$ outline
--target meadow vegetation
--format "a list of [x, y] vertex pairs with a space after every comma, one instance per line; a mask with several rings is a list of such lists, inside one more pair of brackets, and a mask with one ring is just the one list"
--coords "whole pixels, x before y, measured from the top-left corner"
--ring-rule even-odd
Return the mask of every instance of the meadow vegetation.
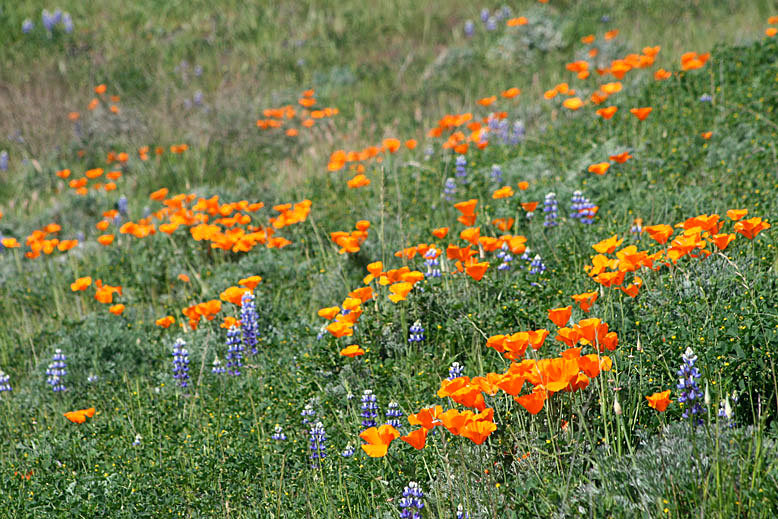
[[778, 372], [778, 259], [772, 226], [778, 212], [778, 4], [771, 0], [674, 2], [667, 0], [575, 2], [370, 2], [169, 2], [108, 0], [99, 4], [0, 6], [0, 331], [0, 514], [4, 517], [470, 517], [774, 517], [778, 511]]

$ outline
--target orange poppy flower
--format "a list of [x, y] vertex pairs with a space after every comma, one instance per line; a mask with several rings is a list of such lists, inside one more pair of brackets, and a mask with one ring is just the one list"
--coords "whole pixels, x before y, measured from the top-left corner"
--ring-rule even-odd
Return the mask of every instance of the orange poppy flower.
[[590, 34], [581, 38], [581, 42], [588, 45], [589, 44], [593, 43], [595, 40], [595, 36], [594, 34]]
[[629, 153], [630, 152], [626, 151], [616, 155], [609, 156], [609, 159], [617, 163], [624, 163], [632, 157]]
[[79, 278], [73, 282], [70, 286], [73, 292], [78, 291], [83, 291], [87, 288], [92, 284], [92, 278], [87, 276], [88, 277], [83, 277]]
[[367, 455], [374, 458], [383, 457], [387, 454], [389, 445], [393, 441], [401, 435], [392, 425], [384, 424], [377, 428], [372, 427], [360, 433], [360, 437], [368, 443], [360, 445]]
[[181, 281], [186, 283], [190, 282], [190, 279], [188, 275], [183, 273], [182, 273], [177, 276], [177, 279]]
[[357, 357], [365, 354], [365, 350], [364, 350], [358, 345], [351, 345], [347, 347], [340, 350], [340, 355], [351, 358]]
[[641, 278], [636, 276], [634, 279], [633, 283], [625, 287], [619, 287], [623, 292], [632, 298], [636, 297], [643, 283]]
[[528, 20], [526, 17], [522, 16], [520, 17], [512, 18], [507, 20], [506, 25], [509, 27], [513, 27], [520, 26], [528, 24]]
[[58, 178], [66, 179], [71, 175], [71, 171], [68, 169], [64, 169], [57, 172], [56, 171], [56, 176], [60, 177]]
[[328, 307], [320, 309], [317, 313], [320, 317], [330, 320], [334, 319], [341, 311], [340, 307], [336, 306]]
[[440, 227], [442, 228], [437, 228], [432, 231], [432, 234], [436, 237], [440, 239], [444, 239], [448, 233], [449, 229], [448, 227]]
[[254, 290], [257, 285], [262, 281], [262, 277], [257, 275], [253, 275], [243, 279], [239, 280], [238, 284], [245, 287], [250, 290]]
[[564, 107], [570, 110], [575, 111], [581, 108], [584, 104], [582, 100], [578, 97], [572, 97], [567, 99], [562, 103]]
[[483, 277], [489, 266], [489, 262], [479, 262], [481, 263], [476, 263], [466, 266], [466, 271], [467, 275], [479, 282]]
[[525, 211], [529, 213], [533, 213], [536, 209], [538, 205], [538, 202], [523, 202], [522, 201], [521, 206]]
[[499, 229], [504, 232], [508, 231], [514, 224], [514, 218], [497, 218], [492, 221], [492, 224], [496, 226]]
[[703, 132], [700, 134], [701, 136], [704, 140], [708, 140], [712, 137], [713, 133], [712, 131], [706, 131], [708, 132]]
[[660, 68], [654, 72], [654, 79], [658, 81], [662, 81], [668, 79], [672, 76], [672, 73], [662, 68]]
[[523, 191], [527, 190], [529, 186], [529, 182], [525, 181], [520, 181], [519, 183], [518, 181], [517, 187], [522, 191]]
[[596, 114], [603, 118], [607, 120], [612, 118], [614, 114], [618, 111], [618, 106], [609, 106], [609, 107], [598, 109], [596, 112]]
[[655, 409], [660, 412], [664, 412], [670, 403], [673, 402], [668, 398], [672, 390], [668, 390], [661, 392], [657, 392], [645, 398], [649, 401], [649, 406]]
[[544, 387], [539, 385], [535, 387], [531, 394], [515, 397], [514, 400], [527, 410], [530, 414], [535, 415], [539, 413], [542, 409], [546, 399], [549, 397]]
[[151, 193], [149, 196], [150, 199], [159, 201], [163, 200], [167, 197], [169, 190], [166, 188], [161, 188]]
[[610, 167], [610, 163], [606, 162], [599, 163], [593, 164], [588, 167], [588, 171], [594, 173], [598, 175], [604, 175]]
[[156, 325], [163, 328], [168, 328], [175, 322], [175, 318], [171, 316], [165, 316], [165, 317], [157, 319], [155, 322]]
[[745, 217], [748, 213], [748, 209], [731, 209], [727, 211], [727, 217], [731, 220], [737, 221]]
[[591, 307], [598, 298], [599, 292], [595, 290], [595, 291], [576, 294], [571, 296], [574, 300], [581, 308], [585, 312], [589, 312]]
[[125, 309], [125, 305], [123, 304], [115, 304], [117, 305], [112, 305], [109, 309], [110, 313], [111, 313], [115, 315], [121, 315]]
[[751, 240], [757, 236], [761, 232], [771, 227], [771, 225], [766, 221], [759, 217], [754, 217], [747, 220], [741, 220], [734, 224], [734, 231], [740, 234]]
[[478, 445], [481, 445], [488, 437], [497, 428], [494, 422], [486, 420], [479, 420], [468, 423], [461, 431], [460, 435], [469, 439]]
[[557, 308], [548, 310], [548, 318], [553, 322], [559, 327], [563, 327], [566, 326], [570, 319], [572, 311], [572, 306]]
[[640, 121], [645, 120], [652, 111], [652, 107], [642, 107], [640, 108], [634, 108], [630, 109], [630, 113], [631, 113]]
[[776, 36], [777, 33], [778, 35], [778, 28], [772, 27], [770, 27], [765, 30], [765, 35], [768, 37], [772, 37]]
[[91, 406], [91, 408], [68, 412], [64, 413], [64, 417], [71, 421], [71, 422], [81, 424], [85, 422], [87, 418], [91, 418], [95, 413], [95, 408]]
[[105, 234], [98, 237], [97, 240], [101, 245], [106, 246], [107, 246], [113, 243], [115, 237], [111, 234]]
[[391, 153], [394, 153], [400, 148], [401, 144], [400, 140], [395, 138], [388, 138], [383, 140], [383, 147]]
[[513, 189], [509, 186], [503, 186], [503, 187], [493, 192], [492, 197], [494, 199], [502, 199], [512, 197], [514, 193]]
[[615, 38], [619, 33], [619, 29], [615, 29], [605, 33], [604, 38], [606, 40], [611, 40]]
[[770, 16], [767, 21], [767, 24], [771, 25], [775, 25], [778, 24], [778, 15], [773, 15], [775, 16]]
[[390, 292], [392, 292], [388, 297], [393, 303], [397, 303], [406, 299], [408, 294], [413, 287], [413, 284], [409, 282], [401, 282], [392, 284], [389, 288]]
[[725, 234], [717, 234], [710, 237], [710, 241], [711, 241], [716, 245], [719, 250], [725, 250], [728, 246], [736, 237], [734, 233]]
[[658, 225], [650, 226], [643, 228], [650, 236], [654, 240], [661, 245], [665, 244], [673, 233], [674, 229], [670, 226], [665, 224]]
[[22, 246], [22, 244], [15, 238], [4, 238], [0, 241], [6, 249], [15, 249]]
[[592, 246], [596, 251], [603, 254], [608, 253], [608, 254], [613, 253], [618, 246], [620, 246], [624, 239], [619, 240], [616, 234], [611, 237], [597, 243]]
[[519, 95], [520, 95], [521, 91], [517, 88], [513, 87], [506, 90], [501, 93], [501, 96], [508, 99], [511, 99]]
[[684, 71], [697, 69], [702, 68], [710, 57], [710, 53], [698, 54], [695, 52], [686, 52], [681, 57], [681, 67]]
[[403, 441], [407, 443], [417, 450], [422, 450], [425, 446], [428, 433], [428, 429], [423, 427], [412, 431], [408, 434], [399, 438]]
[[599, 88], [608, 95], [617, 94], [615, 93], [621, 92], [622, 86], [620, 82], [616, 81], [610, 83], [606, 83]]
[[241, 287], [233, 286], [226, 289], [220, 293], [220, 299], [223, 301], [229, 302], [234, 304], [240, 306], [242, 301], [243, 295], [248, 292], [251, 292], [251, 289], [246, 287]]
[[478, 100], [477, 101], [478, 104], [482, 106], [488, 106], [492, 104], [496, 101], [496, 96], [492, 96], [488, 97], [485, 97]]

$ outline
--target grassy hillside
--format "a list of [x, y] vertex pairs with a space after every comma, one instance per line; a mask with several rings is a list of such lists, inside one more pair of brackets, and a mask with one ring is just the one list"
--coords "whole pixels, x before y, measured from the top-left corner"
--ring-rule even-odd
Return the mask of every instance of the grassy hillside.
[[[776, 440], [778, 312], [774, 231], [778, 162], [775, 146], [778, 69], [775, 2], [518, 2], [509, 6], [386, 0], [367, 8], [358, 2], [161, 3], [68, 4], [73, 30], [61, 21], [47, 32], [37, 5], [5, 5], [0, 12], [2, 58], [0, 151], [8, 150], [8, 168], [0, 167], [0, 402], [6, 418], [1, 448], [0, 508], [7, 517], [413, 517], [672, 517], [772, 517], [778, 507]], [[645, 397], [670, 390], [667, 410]]]

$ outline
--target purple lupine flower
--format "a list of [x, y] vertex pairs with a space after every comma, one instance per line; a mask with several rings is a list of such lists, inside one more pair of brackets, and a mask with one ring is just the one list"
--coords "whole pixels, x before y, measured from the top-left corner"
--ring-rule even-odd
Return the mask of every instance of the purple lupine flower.
[[202, 90], [198, 90], [194, 93], [192, 101], [195, 106], [202, 106], [204, 96]]
[[138, 446], [141, 444], [142, 440], [142, 436], [138, 433], [137, 433], [132, 444], [134, 446]]
[[276, 425], [274, 429], [274, 434], [270, 436], [273, 440], [282, 441], [286, 440], [287, 436], [283, 433], [283, 429], [281, 425]]
[[243, 344], [241, 340], [241, 332], [239, 327], [235, 326], [231, 326], [228, 330], [226, 344], [228, 347], [226, 357], [228, 375], [237, 376], [241, 375], [240, 369], [243, 365]]
[[184, 388], [188, 387], [189, 375], [189, 355], [188, 351], [185, 347], [187, 343], [181, 338], [179, 338], [175, 341], [172, 353], [173, 359], [173, 378], [177, 380], [180, 387]]
[[63, 28], [66, 33], [73, 33], [74, 26], [71, 15], [66, 12], [62, 14], [62, 22]]
[[348, 458], [353, 456], [355, 452], [354, 446], [352, 444], [348, 444], [345, 449], [341, 452], [341, 456], [345, 458]]
[[93, 374], [89, 374], [87, 378], [87, 382], [90, 384], [92, 384], [96, 383], [99, 379], [99, 377], [98, 376]]
[[28, 18], [23, 21], [22, 26], [22, 32], [25, 34], [29, 34], [34, 28], [34, 22], [30, 19]]
[[466, 20], [464, 24], [464, 32], [465, 36], [469, 38], [473, 36], [475, 28], [475, 25], [472, 20]]
[[695, 366], [697, 357], [691, 348], [687, 347], [682, 357], [682, 364], [677, 373], [679, 377], [679, 382], [677, 386], [681, 393], [677, 402], [685, 404], [682, 416], [685, 420], [691, 418], [692, 422], [698, 425], [703, 423], [702, 415], [704, 411], [704, 407], [700, 402], [703, 398], [703, 394], [699, 387], [697, 381], [702, 375]]
[[425, 330], [422, 325], [420, 320], [416, 320], [413, 324], [409, 329], [409, 337], [408, 342], [412, 343], [415, 342], [421, 342], [425, 340], [424, 332]]
[[701, 95], [699, 99], [700, 102], [710, 102], [712, 101], [712, 97], [711, 95], [706, 93], [706, 94]]
[[490, 16], [490, 12], [488, 8], [483, 8], [480, 13], [481, 22], [486, 23]]
[[459, 504], [457, 507], [456, 515], [456, 519], [469, 519], [470, 517], [469, 513], [465, 511], [463, 505]]
[[553, 227], [558, 225], [557, 219], [558, 215], [558, 204], [555, 193], [551, 192], [545, 196], [544, 201], [544, 208], [543, 210], [545, 215], [544, 226], [547, 227]]
[[202, 66], [200, 65], [195, 65], [194, 70], [194, 74], [197, 78], [198, 77], [202, 76], [203, 70]]
[[226, 369], [222, 364], [217, 355], [213, 360], [212, 365], [212, 370], [211, 370], [213, 374], [222, 374], [226, 373]]
[[246, 348], [250, 350], [252, 356], [258, 354], [257, 343], [257, 322], [258, 318], [255, 306], [255, 296], [250, 292], [245, 292], [241, 299], [241, 304], [240, 317], [243, 343]]
[[361, 398], [361, 414], [362, 420], [361, 425], [364, 430], [376, 426], [376, 419], [378, 415], [378, 406], [376, 402], [376, 397], [370, 389], [365, 389]]
[[453, 201], [454, 197], [456, 193], [456, 184], [454, 178], [447, 178], [445, 182], [444, 189], [444, 194], [445, 200], [449, 201]]
[[53, 29], [57, 22], [54, 15], [47, 10], [43, 8], [41, 15], [42, 23], [47, 32], [51, 33]]
[[498, 267], [498, 270], [505, 271], [510, 270], [510, 263], [513, 259], [512, 255], [510, 254], [510, 250], [507, 244], [504, 242], [500, 250], [497, 254], [497, 257], [501, 259], [501, 263]]
[[547, 269], [543, 262], [541, 256], [536, 254], [532, 260], [529, 267], [529, 273], [533, 275], [541, 274]]
[[503, 172], [500, 165], [494, 164], [491, 169], [491, 178], [494, 183], [502, 185], [503, 181]]
[[396, 401], [391, 401], [388, 405], [385, 415], [387, 419], [386, 423], [396, 428], [400, 428], [401, 424], [399, 418], [403, 416], [403, 412], [399, 409], [399, 405]]
[[446, 380], [452, 380], [461, 377], [463, 373], [464, 369], [461, 364], [457, 362], [453, 362], [450, 366], [449, 371], [449, 375]]
[[440, 261], [438, 257], [438, 252], [435, 248], [430, 248], [424, 255], [425, 260], [425, 264], [427, 267], [427, 271], [424, 277], [440, 277], [442, 276], [440, 268]]
[[4, 151], [0, 151], [0, 171], [5, 171], [8, 169], [9, 161], [9, 156], [7, 150], [2, 150]]
[[326, 458], [326, 443], [327, 439], [326, 432], [321, 422], [319, 421], [312, 425], [309, 431], [310, 451], [311, 467], [315, 469], [320, 468], [319, 460]]
[[510, 144], [515, 145], [519, 143], [524, 139], [526, 131], [524, 123], [520, 120], [515, 120], [512, 126], [512, 130], [510, 138]]
[[730, 428], [732, 428], [736, 425], [733, 416], [733, 411], [729, 400], [729, 396], [726, 396], [725, 399], [720, 402], [719, 407], [718, 416], [725, 419], [725, 425]]
[[592, 224], [595, 213], [594, 208], [595, 206], [588, 198], [584, 197], [581, 191], [576, 190], [573, 194], [571, 200], [571, 204], [570, 217], [573, 219], [577, 219], [583, 224]]
[[116, 203], [116, 207], [119, 214], [126, 216], [128, 215], [128, 200], [126, 196], [123, 195], [119, 197]]
[[312, 404], [308, 403], [301, 412], [301, 416], [303, 417], [302, 422], [303, 425], [308, 425], [306, 424], [312, 423], [312, 419], [308, 418], [316, 415], [316, 412], [313, 407]]
[[457, 178], [461, 179], [462, 184], [467, 184], [467, 158], [463, 155], [457, 155], [455, 162], [455, 174]]
[[0, 371], [0, 393], [5, 392], [9, 392], [13, 390], [9, 382], [11, 377], [1, 370]]
[[404, 519], [421, 519], [420, 511], [425, 507], [423, 501], [424, 495], [419, 485], [411, 480], [405, 488], [401, 499], [399, 500], [398, 504], [401, 510], [400, 517]]
[[488, 19], [485, 23], [485, 27], [487, 31], [493, 31], [497, 29], [497, 23], [498, 21], [496, 17], [493, 16], [488, 18]]
[[63, 354], [61, 349], [56, 349], [52, 358], [52, 361], [49, 365], [46, 371], [47, 379], [47, 383], [51, 386], [53, 391], [56, 392], [66, 391], [68, 389], [64, 386], [63, 377], [67, 374], [66, 365], [66, 356]]

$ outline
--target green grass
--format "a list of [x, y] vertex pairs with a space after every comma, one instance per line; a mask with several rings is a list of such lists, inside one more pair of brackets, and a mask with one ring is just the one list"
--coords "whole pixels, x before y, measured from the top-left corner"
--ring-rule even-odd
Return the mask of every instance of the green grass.
[[[368, 9], [359, 2], [259, 3], [162, 3], [149, 1], [68, 6], [77, 30], [45, 36], [36, 5], [5, 5], [0, 12], [0, 65], [8, 72], [1, 85], [0, 149], [9, 149], [10, 168], [0, 174], [0, 234], [20, 240], [51, 221], [61, 225], [60, 239], [84, 235], [76, 249], [28, 260], [21, 249], [0, 251], [0, 364], [14, 390], [0, 395], [4, 421], [0, 453], [0, 516], [17, 517], [399, 517], [399, 500], [408, 481], [418, 481], [425, 494], [424, 517], [456, 517], [458, 505], [473, 517], [773, 517], [778, 507], [778, 458], [775, 454], [778, 383], [774, 364], [778, 335], [775, 239], [771, 229], [750, 241], [739, 235], [726, 251], [703, 260], [685, 257], [671, 268], [639, 272], [645, 284], [635, 299], [592, 282], [583, 268], [594, 254], [590, 245], [615, 234], [641, 249], [659, 250], [648, 236], [629, 232], [635, 217], [652, 226], [740, 207], [773, 223], [778, 215], [775, 143], [778, 69], [776, 40], [764, 37], [767, 16], [778, 14], [776, 2], [553, 2], [518, 2], [512, 13], [529, 17], [530, 26], [486, 32], [479, 20], [480, 5], [456, 1], [434, 4], [386, 0]], [[505, 371], [510, 363], [485, 345], [488, 336], [545, 327], [553, 331], [538, 355], [552, 358], [562, 350], [546, 311], [570, 304], [570, 294], [601, 290], [590, 315], [575, 307], [572, 318], [600, 317], [620, 336], [611, 371], [600, 375], [583, 392], [555, 394], [535, 417], [502, 392], [486, 399], [498, 428], [482, 446], [437, 427], [421, 452], [396, 439], [383, 459], [368, 458], [360, 449], [360, 397], [366, 388], [376, 393], [380, 414], [395, 400], [406, 417], [426, 406], [464, 407], [435, 396], [453, 361], [470, 377]], [[425, 271], [424, 260], [395, 258], [394, 251], [420, 243], [461, 244], [457, 210], [441, 196], [446, 178], [454, 176], [454, 155], [424, 135], [444, 114], [471, 111], [479, 118], [491, 112], [474, 101], [512, 86], [523, 89], [518, 101], [495, 104], [526, 125], [526, 135], [517, 146], [498, 142], [467, 152], [468, 185], [458, 184], [454, 201], [479, 198], [477, 223], [483, 235], [498, 236], [491, 219], [518, 216], [515, 230], [549, 268], [536, 276], [516, 254], [511, 271], [500, 273], [495, 253], [485, 253], [491, 266], [480, 283], [459, 275], [425, 279], [398, 305], [388, 301], [385, 287], [365, 307], [352, 339], [323, 334], [318, 309], [338, 304], [361, 283], [370, 262]], [[277, 231], [293, 244], [280, 250], [259, 246], [246, 253], [222, 251], [192, 240], [187, 229], [137, 239], [109, 227], [117, 242], [103, 248], [94, 225], [126, 195], [130, 221], [163, 207], [147, 195], [160, 187], [204, 197], [265, 202], [253, 222], [266, 223], [276, 203], [313, 200], [307, 221]], [[575, 80], [563, 64], [586, 55], [580, 37], [615, 28], [621, 33], [601, 48], [602, 59], [612, 59], [654, 44], [663, 46], [654, 69], [629, 72], [622, 91], [606, 102], [620, 107], [612, 121], [602, 121], [590, 105], [572, 113], [541, 94], [563, 80], [585, 96], [603, 79]], [[226, 360], [224, 316], [239, 316], [231, 303], [195, 331], [178, 328], [184, 307], [208, 300], [252, 273], [264, 277], [255, 292], [259, 314], [260, 354], [248, 358], [242, 377], [212, 375], [213, 356]], [[293, 139], [254, 126], [263, 108], [294, 103], [305, 88], [315, 88], [319, 105], [337, 107], [340, 114]], [[327, 173], [327, 158], [334, 149], [359, 149], [388, 137], [420, 139], [419, 148], [365, 163], [370, 185], [353, 191], [344, 185], [353, 172]], [[686, 347], [693, 347], [710, 402], [699, 428], [680, 417], [676, 372]], [[75, 176], [104, 164], [108, 151], [128, 151], [131, 156], [116, 191], [77, 195], [53, 173], [67, 167]], [[69, 285], [80, 275], [123, 287], [121, 317]], [[300, 413], [310, 403], [327, 432], [327, 458], [318, 469], [310, 469], [308, 429]], [[351, 230], [363, 218], [373, 223], [359, 253], [340, 255], [328, 233]], [[713, 53], [706, 67], [654, 82], [655, 67], [678, 71], [680, 54], [690, 50]], [[173, 341], [185, 338], [190, 355], [190, 388], [178, 388], [171, 374]], [[44, 374], [56, 348], [68, 355], [67, 393], [51, 393]], [[568, 218], [569, 199], [577, 189], [600, 207], [592, 226]], [[119, 115], [85, 109], [96, 83], [121, 96]], [[600, 178], [586, 168], [626, 149], [635, 157]], [[543, 227], [542, 200], [551, 191], [559, 200], [560, 226]], [[673, 404], [661, 415], [646, 405], [645, 395], [671, 388]], [[98, 413], [81, 426], [66, 421], [61, 413], [94, 405]], [[492, 200], [494, 189], [526, 180], [531, 187], [507, 200]], [[346, 359], [337, 351], [354, 342], [368, 351], [364, 358]], [[426, 330], [422, 343], [408, 343], [409, 327], [418, 319]], [[716, 412], [727, 397], [734, 409], [734, 428]], [[525, 219], [518, 201], [541, 201], [533, 220]], [[628, 113], [636, 106], [653, 106], [652, 115], [640, 123]], [[168, 314], [177, 324], [165, 331], [153, 322]], [[433, 239], [432, 228], [451, 226], [447, 240]], [[490, 177], [493, 164], [502, 167], [504, 181], [497, 185]], [[150, 144], [151, 160], [141, 162], [134, 150]], [[33, 34], [20, 34], [25, 17], [36, 19]], [[184, 104], [200, 89], [205, 108]], [[477, 22], [472, 39], [462, 33], [466, 19]], [[79, 135], [66, 116], [81, 111]], [[166, 150], [178, 142], [190, 145], [180, 156]], [[271, 440], [276, 425], [282, 425], [287, 441]], [[357, 450], [352, 458], [339, 455], [349, 444]]]

